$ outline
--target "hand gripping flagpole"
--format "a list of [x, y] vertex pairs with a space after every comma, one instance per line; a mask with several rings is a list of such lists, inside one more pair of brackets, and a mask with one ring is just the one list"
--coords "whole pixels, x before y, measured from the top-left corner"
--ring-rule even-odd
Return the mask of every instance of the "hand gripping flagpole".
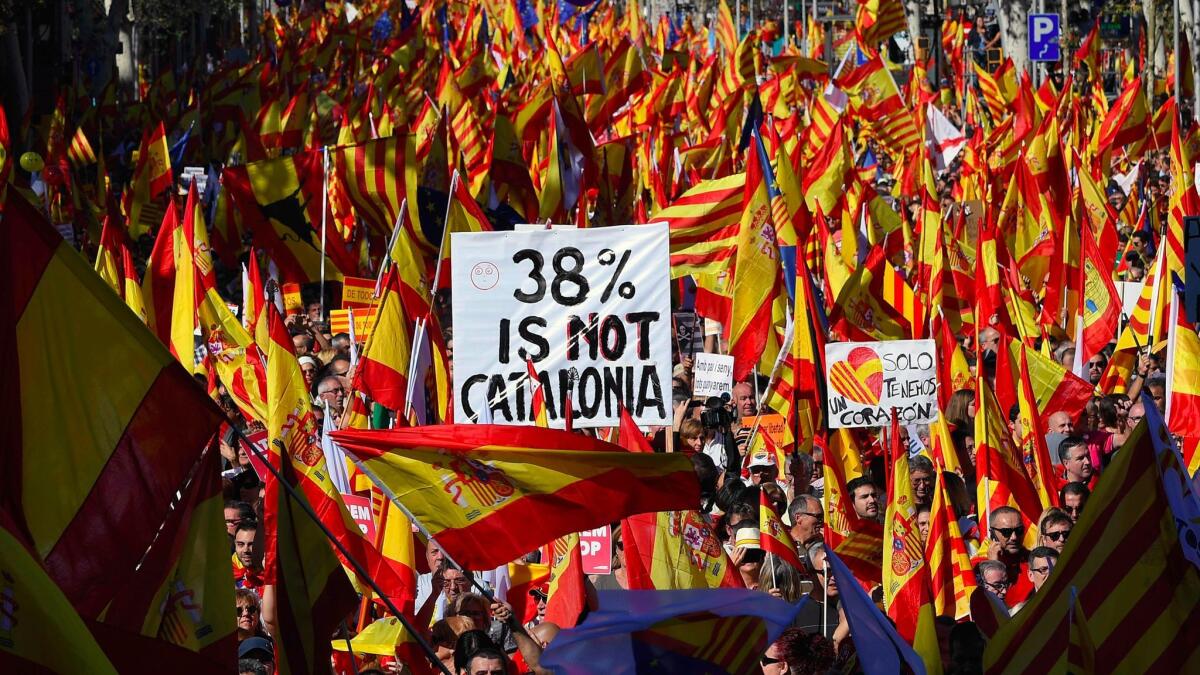
[[[347, 451], [347, 455], [359, 470], [363, 472], [374, 484], [418, 529], [429, 541], [436, 541], [431, 533], [400, 501], [398, 497], [382, 480], [351, 452]], [[474, 574], [467, 575], [465, 568], [454, 560], [449, 553], [443, 547], [442, 551], [445, 560], [453, 566], [461, 571], [470, 579], [473, 586], [491, 602], [495, 602], [494, 593], [486, 588], [475, 578]]]
[[[276, 468], [257, 446], [247, 438], [241, 430], [233, 426], [236, 434], [246, 446], [267, 468], [287, 493], [301, 508], [305, 513], [321, 530], [324, 535], [350, 565], [355, 572], [383, 602], [389, 611], [393, 613], [412, 637], [418, 642], [426, 655], [446, 675], [453, 675], [438, 658], [436, 652], [426, 639], [393, 603], [359, 561], [354, 558], [346, 548], [320, 519], [307, 501], [300, 498], [295, 489], [283, 476], [280, 470]], [[355, 460], [356, 465], [362, 466]]]

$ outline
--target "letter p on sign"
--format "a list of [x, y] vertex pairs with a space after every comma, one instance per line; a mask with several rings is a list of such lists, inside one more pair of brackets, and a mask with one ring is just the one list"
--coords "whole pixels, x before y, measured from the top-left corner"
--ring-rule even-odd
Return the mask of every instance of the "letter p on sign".
[[1038, 62], [1051, 62], [1060, 60], [1061, 56], [1059, 42], [1061, 38], [1061, 24], [1059, 14], [1036, 14], [1030, 13], [1028, 17], [1028, 56], [1031, 61]]

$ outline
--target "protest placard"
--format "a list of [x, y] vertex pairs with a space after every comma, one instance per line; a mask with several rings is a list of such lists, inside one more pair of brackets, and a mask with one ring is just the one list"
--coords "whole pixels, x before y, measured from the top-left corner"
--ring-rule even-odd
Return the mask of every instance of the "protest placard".
[[694, 355], [693, 372], [693, 398], [705, 399], [711, 396], [720, 397], [722, 393], [729, 393], [732, 399], [732, 387], [734, 360], [733, 356], [698, 352]]
[[675, 332], [675, 337], [680, 354], [687, 355], [693, 355], [703, 351], [703, 343], [704, 337], [701, 323], [703, 319], [693, 312], [674, 312], [673, 317]]
[[299, 314], [303, 312], [303, 305], [301, 293], [301, 286], [297, 283], [284, 283], [281, 286], [285, 315], [289, 316]]
[[[671, 327], [667, 227], [656, 224], [569, 230], [562, 229], [509, 232], [457, 233], [452, 235], [453, 324], [455, 328], [454, 381], [456, 419], [476, 420], [487, 405], [496, 424], [530, 424], [533, 386], [540, 386], [550, 426], [562, 429], [565, 406], [570, 405], [575, 427], [615, 426], [619, 420], [619, 405], [627, 408], [640, 426], [670, 423]], [[532, 362], [538, 382], [531, 384], [526, 359]]]
[[933, 340], [894, 340], [892, 341], [827, 343], [825, 351], [827, 368], [829, 424], [831, 428], [854, 427], [879, 427], [890, 424], [891, 411], [895, 409], [902, 424], [932, 423], [938, 415], [936, 361], [935, 347]]
[[374, 520], [372, 514], [370, 498], [351, 494], [341, 494], [342, 499], [346, 506], [350, 515], [357, 524], [367, 540], [374, 542], [376, 533]]
[[343, 280], [341, 309], [371, 307], [378, 303], [374, 295], [376, 283], [374, 279], [347, 276]]
[[355, 338], [360, 341], [366, 341], [374, 326], [376, 314], [378, 310], [376, 307], [365, 307], [365, 308], [330, 310], [330, 329], [333, 334], [344, 333], [350, 333], [350, 315], [353, 311]]
[[580, 545], [582, 564], [584, 574], [611, 574], [612, 552], [612, 543], [610, 527], [606, 525], [597, 529], [580, 532]]

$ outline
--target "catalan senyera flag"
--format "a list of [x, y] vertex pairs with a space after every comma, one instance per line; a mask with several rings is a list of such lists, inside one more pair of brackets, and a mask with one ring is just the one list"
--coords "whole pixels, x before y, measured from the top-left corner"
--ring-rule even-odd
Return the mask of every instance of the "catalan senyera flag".
[[941, 659], [934, 622], [934, 605], [930, 587], [929, 569], [924, 554], [925, 550], [917, 524], [917, 505], [912, 491], [907, 450], [900, 443], [898, 419], [893, 411], [890, 432], [890, 464], [887, 508], [884, 521], [883, 572], [884, 605], [900, 636], [910, 642], [924, 661], [928, 673], [941, 673]]
[[759, 518], [761, 547], [764, 551], [779, 557], [787, 562], [799, 571], [804, 570], [791, 537], [769, 500], [765, 492], [760, 492]]
[[407, 399], [409, 370], [411, 365], [412, 350], [410, 333], [411, 329], [402, 304], [398, 270], [393, 262], [381, 283], [381, 294], [374, 327], [361, 354], [355, 374], [354, 389], [363, 393], [382, 405], [396, 411], [404, 412]]
[[929, 531], [924, 551], [928, 567], [935, 616], [950, 616], [959, 620], [970, 616], [970, 596], [977, 584], [968, 552], [953, 504], [949, 499], [945, 479], [939, 471], [935, 478], [935, 491], [930, 513]]
[[104, 612], [102, 621], [107, 625], [167, 642], [197, 653], [217, 667], [233, 667], [237, 633], [236, 618], [227, 610], [235, 600], [228, 564], [229, 540], [223, 528], [224, 507], [219, 446], [211, 442], [198, 464], [195, 479], [191, 481], [136, 571], [124, 582], [124, 586]]
[[548, 584], [548, 595], [545, 619], [563, 628], [571, 628], [577, 624], [580, 616], [587, 607], [587, 601], [579, 533], [572, 533], [555, 539], [549, 547], [550, 551], [551, 572]]
[[1131, 434], [1106, 470], [1045, 585], [989, 642], [983, 658], [987, 672], [1068, 672], [1072, 591], [1083, 614], [1074, 620], [1085, 624], [1095, 649], [1094, 662], [1097, 673], [1152, 672], [1190, 672], [1200, 665], [1200, 628], [1195, 619], [1200, 609], [1200, 577], [1195, 534], [1200, 510], [1184, 466], [1152, 401], [1146, 399], [1146, 418]]
[[826, 517], [824, 532], [825, 543], [842, 558], [860, 581], [882, 583], [883, 529], [880, 521], [862, 519], [854, 509], [851, 496], [845, 488], [849, 481], [864, 474], [860, 454], [849, 429], [841, 428], [831, 432], [823, 463], [824, 481], [823, 506]]
[[82, 126], [77, 128], [75, 133], [67, 150], [67, 156], [71, 165], [77, 168], [82, 168], [97, 163], [97, 157], [85, 132]]
[[[11, 357], [1, 369], [9, 418], [0, 452], [6, 467], [1, 476], [0, 508], [13, 518], [14, 531], [30, 542], [51, 577], [85, 618], [93, 618], [107, 605], [152, 542], [174, 498], [223, 416], [202, 390], [93, 271], [88, 263], [50, 227], [42, 215], [14, 191], [9, 193], [0, 238], [0, 253], [10, 300], [0, 308], [0, 342]], [[72, 470], [57, 472], [54, 491], [45, 490], [43, 468], [69, 466]], [[96, 358], [95, 344], [105, 344], [105, 358]], [[77, 328], [87, 324], [86, 340]]]
[[558, 536], [597, 527], [633, 514], [686, 508], [698, 502], [700, 492], [688, 457], [626, 452], [618, 447], [563, 431], [536, 428], [484, 425], [439, 425], [382, 431], [342, 431], [334, 434], [335, 440], [360, 462], [366, 473], [389, 488], [448, 553], [459, 563], [474, 569], [488, 569], [506, 563]]
[[[300, 284], [321, 279], [322, 239], [322, 192], [325, 188], [321, 152], [303, 151], [287, 157], [256, 162], [223, 170], [221, 178], [222, 186], [229, 190], [240, 216], [253, 234], [256, 245], [267, 250], [279, 270], [282, 281]], [[338, 228], [326, 225], [325, 274], [327, 280], [340, 280], [345, 274], [354, 275], [357, 271], [357, 253], [349, 249]]]
[[690, 275], [714, 275], [726, 269], [733, 260], [742, 212], [743, 196], [746, 174], [736, 174], [730, 176], [702, 182], [687, 191], [666, 208], [652, 215], [649, 222], [665, 222], [669, 224], [671, 273], [673, 278]]
[[341, 146], [331, 151], [334, 168], [334, 179], [340, 183], [355, 211], [374, 233], [384, 236], [390, 235], [399, 218], [403, 201], [408, 194], [406, 187], [406, 144], [410, 138], [406, 136], [389, 136], [354, 145]]
[[900, 0], [858, 0], [855, 28], [859, 44], [872, 54], [879, 44], [898, 32], [907, 30], [904, 6]]
[[114, 675], [118, 672], [89, 630], [87, 625], [27, 546], [17, 535], [5, 512], [0, 511], [0, 566], [3, 570], [5, 593], [3, 626], [0, 630], [0, 663], [8, 672], [66, 672], [81, 671]]
[[171, 185], [173, 180], [168, 146], [163, 125], [160, 121], [156, 126], [147, 126], [143, 133], [132, 181], [124, 196], [123, 205], [128, 222], [130, 236], [136, 239], [148, 231], [152, 223], [145, 223], [142, 214], [146, 205], [157, 198]]
[[718, 42], [728, 58], [732, 58], [739, 42], [732, 13], [725, 0], [720, 0], [716, 22], [713, 28]]
[[980, 376], [977, 383], [977, 412], [975, 421], [977, 489], [981, 520], [980, 527], [984, 527], [991, 511], [1002, 506], [1009, 506], [1019, 510], [1024, 528], [1024, 544], [1029, 550], [1038, 544], [1036, 527], [1042, 510], [1041, 501], [1023, 466], [1020, 450], [1014, 444], [999, 405], [990, 385]]

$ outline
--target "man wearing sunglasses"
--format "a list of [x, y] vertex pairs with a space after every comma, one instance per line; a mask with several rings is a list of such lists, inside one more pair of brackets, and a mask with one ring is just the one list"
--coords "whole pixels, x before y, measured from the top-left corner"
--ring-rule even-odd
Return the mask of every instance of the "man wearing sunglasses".
[[1034, 589], [1028, 577], [1028, 550], [1023, 546], [1024, 526], [1019, 512], [1012, 507], [1004, 506], [992, 511], [988, 520], [989, 530], [989, 541], [988, 558], [1003, 563], [1006, 568], [1009, 586], [1003, 598], [1007, 606], [1011, 608], [1025, 601]]
[[1067, 514], [1055, 511], [1049, 514], [1042, 520], [1039, 533], [1039, 547], [1051, 548], [1061, 554], [1065, 546], [1067, 539], [1073, 527], [1073, 522]]
[[1036, 593], [1044, 585], [1057, 562], [1059, 556], [1058, 552], [1051, 548], [1039, 546], [1030, 553], [1029, 560], [1029, 578]]

